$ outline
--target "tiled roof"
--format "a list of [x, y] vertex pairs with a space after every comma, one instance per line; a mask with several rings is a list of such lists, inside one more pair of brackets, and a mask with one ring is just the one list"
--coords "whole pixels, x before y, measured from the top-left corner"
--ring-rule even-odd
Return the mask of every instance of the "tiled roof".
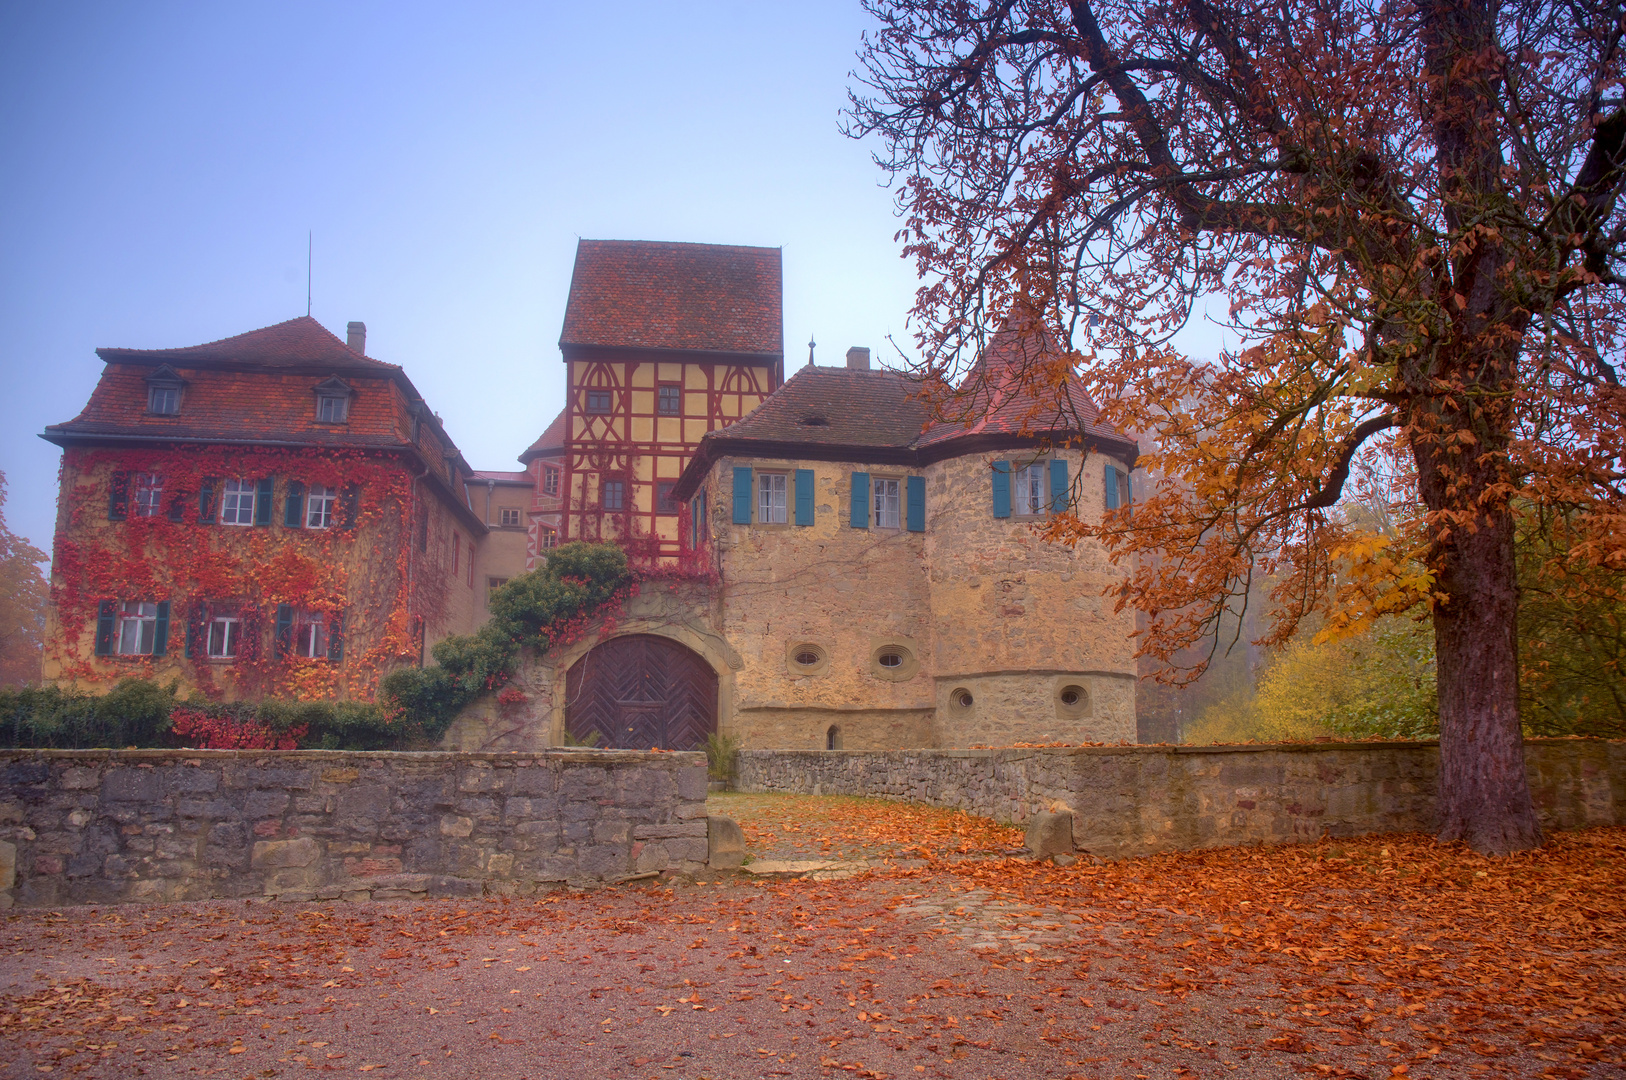
[[580, 240], [578, 246], [560, 345], [691, 350], [782, 356], [782, 254], [781, 249], [646, 241]]
[[564, 452], [565, 448], [568, 417], [568, 409], [562, 409], [537, 440], [518, 457], [522, 463], [529, 463], [533, 458], [555, 456]]
[[474, 470], [469, 473], [469, 482], [496, 481], [506, 483], [517, 483], [529, 485], [531, 481], [530, 474], [520, 471]]
[[706, 439], [780, 441], [827, 445], [877, 447], [908, 447], [920, 435], [928, 415], [924, 403], [911, 396], [916, 384], [907, 376], [891, 370], [820, 367], [804, 366], [737, 423], [708, 434]]
[[401, 367], [375, 360], [355, 351], [311, 317], [305, 316], [217, 341], [188, 347], [150, 350], [119, 348], [98, 348], [96, 354], [108, 363], [159, 365], [166, 362], [178, 367], [239, 365], [263, 369], [303, 369], [318, 368], [375, 373], [400, 372]]

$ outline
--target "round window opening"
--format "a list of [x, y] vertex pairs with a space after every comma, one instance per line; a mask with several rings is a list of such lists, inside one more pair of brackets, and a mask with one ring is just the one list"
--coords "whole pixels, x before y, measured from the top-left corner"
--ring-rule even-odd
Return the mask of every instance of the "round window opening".
[[1081, 700], [1081, 692], [1076, 687], [1068, 687], [1061, 692], [1060, 699], [1063, 704], [1069, 706], [1074, 706]]
[[896, 669], [901, 667], [904, 662], [904, 658], [900, 653], [892, 651], [880, 653], [877, 661], [881, 666], [890, 669]]
[[795, 654], [794, 659], [796, 663], [805, 667], [810, 667], [818, 664], [820, 658], [818, 654], [809, 650], [804, 650]]
[[968, 690], [960, 690], [954, 696], [954, 702], [959, 708], [966, 709], [971, 708], [974, 703], [974, 697]]

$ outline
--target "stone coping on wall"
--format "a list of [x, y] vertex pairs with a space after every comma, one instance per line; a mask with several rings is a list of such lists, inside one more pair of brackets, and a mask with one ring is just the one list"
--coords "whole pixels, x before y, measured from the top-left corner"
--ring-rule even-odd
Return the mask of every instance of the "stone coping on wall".
[[0, 750], [0, 905], [260, 897], [294, 900], [527, 894], [561, 884], [585, 886], [650, 874], [699, 871], [708, 859], [704, 754], [571, 748], [533, 752], [493, 753], [297, 750]]

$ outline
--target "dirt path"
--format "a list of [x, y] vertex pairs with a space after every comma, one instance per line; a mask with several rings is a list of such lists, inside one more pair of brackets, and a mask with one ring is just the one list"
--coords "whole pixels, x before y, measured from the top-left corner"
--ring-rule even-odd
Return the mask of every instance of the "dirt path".
[[1493, 863], [1413, 837], [1349, 843], [1340, 848], [1215, 852], [1064, 869], [966, 855], [1011, 836], [991, 823], [856, 801], [725, 799], [765, 855], [839, 854], [842, 858], [918, 863], [836, 881], [723, 879], [500, 900], [303, 905], [228, 902], [8, 912], [0, 931], [0, 1075], [289, 1077], [355, 1071], [383, 1077], [954, 1077], [999, 1078], [1620, 1076], [1623, 1049], [1626, 830], [1562, 836], [1541, 854]]

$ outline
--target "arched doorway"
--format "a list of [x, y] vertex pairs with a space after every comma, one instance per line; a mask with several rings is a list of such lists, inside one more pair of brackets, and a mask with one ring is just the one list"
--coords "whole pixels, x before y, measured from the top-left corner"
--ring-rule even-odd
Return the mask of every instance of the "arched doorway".
[[689, 750], [703, 749], [708, 736], [717, 730], [718, 677], [704, 658], [674, 640], [654, 635], [627, 635], [602, 643], [580, 658], [566, 673], [566, 731], [579, 742], [597, 734], [596, 746], [603, 748]]

